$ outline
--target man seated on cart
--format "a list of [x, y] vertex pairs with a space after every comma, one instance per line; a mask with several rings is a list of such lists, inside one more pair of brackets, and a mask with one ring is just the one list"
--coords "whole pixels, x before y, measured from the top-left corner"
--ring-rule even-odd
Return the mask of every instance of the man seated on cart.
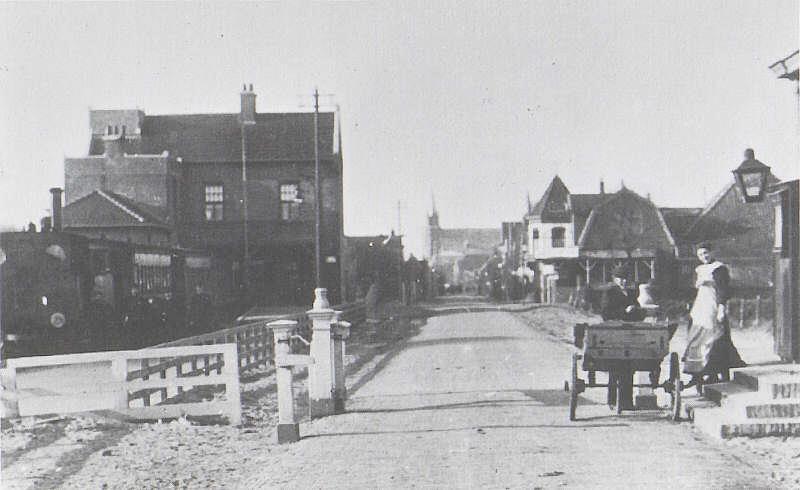
[[626, 274], [626, 270], [623, 266], [619, 265], [612, 270], [612, 282], [603, 292], [601, 304], [601, 315], [604, 321], [613, 320], [632, 321], [642, 321], [646, 315], [645, 309], [641, 308], [633, 293], [629, 293], [626, 289], [627, 281]]
[[[626, 289], [627, 283], [627, 271], [624, 266], [618, 265], [612, 271], [612, 278], [613, 282], [604, 290], [601, 303], [601, 315], [604, 321], [615, 320], [619, 320], [629, 322], [638, 322], [644, 320], [646, 316], [646, 310], [640, 306], [634, 294]], [[654, 387], [658, 385], [660, 376], [660, 366], [651, 371], [649, 377], [651, 383]]]

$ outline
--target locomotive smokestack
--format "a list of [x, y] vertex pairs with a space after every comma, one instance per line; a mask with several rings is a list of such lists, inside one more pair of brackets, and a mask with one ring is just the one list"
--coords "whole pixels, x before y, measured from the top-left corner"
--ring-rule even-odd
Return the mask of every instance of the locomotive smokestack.
[[62, 232], [62, 197], [63, 189], [56, 187], [50, 189], [50, 193], [52, 194], [52, 230], [55, 232]]

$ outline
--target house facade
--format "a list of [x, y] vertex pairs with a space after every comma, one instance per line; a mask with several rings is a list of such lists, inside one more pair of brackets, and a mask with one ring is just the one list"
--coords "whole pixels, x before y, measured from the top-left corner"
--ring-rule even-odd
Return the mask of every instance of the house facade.
[[[315, 283], [315, 130], [313, 113], [257, 113], [256, 96], [251, 86], [242, 88], [239, 113], [170, 115], [148, 115], [140, 110], [90, 110], [91, 138], [87, 157], [65, 159], [65, 228], [81, 233], [120, 236], [131, 242], [150, 241], [206, 252], [216, 272], [213, 276], [221, 294], [233, 297], [247, 295], [249, 304], [309, 304]], [[320, 238], [322, 286], [329, 288], [331, 299], [339, 300], [342, 229], [342, 155], [337, 116], [334, 112], [318, 113], [318, 150], [320, 165]], [[165, 233], [142, 232], [145, 223]], [[98, 213], [96, 203], [115, 212]]]
[[606, 193], [602, 181], [599, 194], [572, 194], [557, 175], [551, 182], [542, 197], [528, 212], [525, 217], [528, 246], [525, 259], [528, 267], [534, 271], [536, 283], [542, 302], [563, 302], [578, 287], [584, 285], [596, 286], [609, 282], [612, 269], [620, 265], [625, 266], [631, 282], [640, 283], [655, 279], [670, 287], [674, 279], [675, 240], [660, 210], [649, 200], [624, 187], [615, 193]]

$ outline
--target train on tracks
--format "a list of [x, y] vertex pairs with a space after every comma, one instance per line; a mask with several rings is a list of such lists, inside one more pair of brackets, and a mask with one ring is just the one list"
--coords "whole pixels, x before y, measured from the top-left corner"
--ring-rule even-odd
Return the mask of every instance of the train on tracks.
[[67, 232], [30, 232], [0, 232], [0, 295], [2, 299], [0, 314], [0, 332], [2, 336], [2, 359], [25, 356], [139, 348], [205, 332], [210, 328], [211, 302], [202, 289], [204, 264], [210, 259], [182, 249], [126, 243], [102, 239], [93, 239]]

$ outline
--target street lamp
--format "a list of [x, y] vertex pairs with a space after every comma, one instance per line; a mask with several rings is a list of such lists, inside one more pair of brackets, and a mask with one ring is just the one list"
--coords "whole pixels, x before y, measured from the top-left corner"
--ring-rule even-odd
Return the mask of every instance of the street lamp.
[[765, 195], [767, 184], [767, 179], [770, 172], [770, 167], [755, 159], [753, 150], [748, 148], [745, 152], [745, 159], [733, 172], [745, 203], [757, 202], [761, 202]]

